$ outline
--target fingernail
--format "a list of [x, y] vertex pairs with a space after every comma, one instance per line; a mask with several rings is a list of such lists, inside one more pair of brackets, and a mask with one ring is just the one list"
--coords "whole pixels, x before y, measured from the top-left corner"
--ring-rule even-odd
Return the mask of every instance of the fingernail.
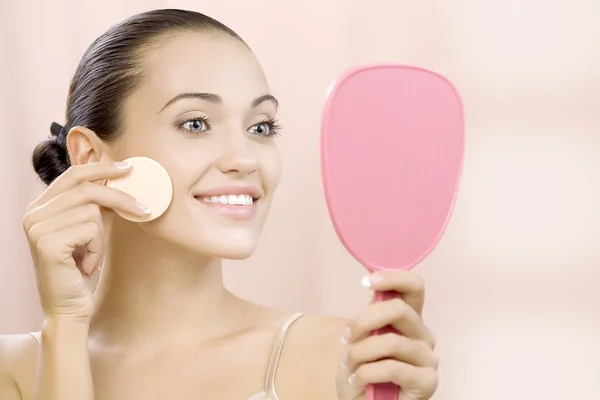
[[378, 285], [382, 282], [383, 282], [383, 278], [379, 275], [374, 274], [372, 275], [368, 275], [362, 278], [361, 281], [361, 285], [367, 288], [371, 288]]
[[115, 167], [116, 167], [120, 169], [127, 169], [132, 165], [128, 162], [114, 162]]
[[348, 364], [348, 352], [346, 351], [343, 356], [341, 362], [342, 368], [347, 368]]
[[138, 210], [144, 214], [146, 214], [147, 215], [151, 213], [151, 211], [148, 207], [136, 200], [135, 206], [137, 210]]
[[348, 381], [350, 384], [354, 384], [355, 380], [355, 374], [351, 374], [348, 380]]
[[349, 327], [347, 327], [344, 331], [341, 339], [342, 343], [346, 344], [347, 343], [348, 343], [351, 337], [351, 331]]

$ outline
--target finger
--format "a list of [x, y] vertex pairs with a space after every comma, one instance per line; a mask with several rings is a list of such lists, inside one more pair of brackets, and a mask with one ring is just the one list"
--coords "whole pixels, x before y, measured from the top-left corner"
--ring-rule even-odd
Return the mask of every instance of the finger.
[[346, 364], [352, 372], [360, 365], [377, 361], [384, 359], [392, 359], [416, 366], [437, 369], [438, 365], [438, 359], [431, 349], [426, 346], [423, 342], [412, 340], [404, 336], [390, 333], [382, 335], [377, 335], [368, 337], [361, 341], [351, 344], [348, 349]]
[[99, 206], [92, 204], [87, 204], [85, 205], [69, 209], [59, 214], [47, 219], [43, 219], [39, 222], [33, 225], [29, 230], [28, 238], [30, 243], [35, 246], [40, 238], [47, 236], [55, 232], [61, 231], [67, 228], [87, 222], [96, 222], [102, 228], [102, 218]]
[[112, 209], [116, 209], [140, 216], [150, 213], [150, 210], [131, 196], [117, 189], [93, 183], [83, 183], [74, 188], [59, 194], [43, 205], [28, 212], [24, 218], [23, 222], [23, 226], [27, 234], [32, 226], [70, 209], [88, 204], [95, 204], [102, 207]]
[[350, 323], [350, 337], [349, 341], [354, 342], [364, 339], [374, 331], [390, 325], [403, 335], [411, 339], [425, 341], [429, 343], [432, 341], [432, 334], [424, 324], [421, 318], [416, 311], [400, 298], [384, 301], [371, 304], [361, 311]]
[[103, 260], [105, 245], [105, 241], [103, 235], [101, 235], [93, 240], [91, 240], [86, 246], [86, 252], [81, 260], [80, 267], [86, 274], [90, 275], [96, 270], [100, 268]]
[[377, 291], [395, 291], [401, 293], [404, 301], [417, 311], [418, 314], [422, 314], [425, 297], [425, 286], [424, 281], [420, 275], [413, 271], [379, 271], [367, 277], [363, 280], [363, 284]]
[[369, 384], [386, 383], [393, 383], [401, 387], [405, 391], [409, 391], [414, 393], [418, 393], [418, 398], [426, 399], [431, 397], [437, 388], [438, 382], [438, 377], [436, 371], [430, 368], [417, 367], [401, 362], [393, 360], [384, 360], [376, 362], [361, 365], [350, 378], [350, 380], [354, 386], [362, 390]]
[[[37, 251], [40, 257], [48, 263], [69, 266], [74, 264], [72, 255], [77, 246], [85, 246], [88, 252], [97, 254], [95, 258], [99, 261], [103, 250], [103, 241], [100, 232], [100, 227], [94, 222], [87, 222], [82, 224], [70, 227], [58, 232], [40, 238], [37, 243]], [[90, 274], [94, 269], [87, 265], [83, 269], [85, 273]]]
[[[70, 209], [52, 218], [43, 221], [35, 225], [30, 229], [28, 237], [30, 243], [34, 249], [41, 238], [66, 229], [72, 227], [88, 222], [94, 222], [99, 228], [100, 238], [104, 246], [104, 225], [101, 212], [99, 206], [92, 204], [87, 204], [82, 206]], [[101, 260], [96, 259], [104, 255], [85, 251], [80, 256], [80, 266], [87, 271], [100, 265]], [[74, 251], [82, 249], [81, 246]], [[75, 252], [73, 256], [75, 259]]]
[[41, 196], [32, 203], [27, 209], [30, 210], [48, 202], [52, 198], [61, 193], [77, 186], [84, 182], [93, 182], [116, 178], [129, 174], [131, 165], [127, 163], [117, 162], [118, 163], [98, 162], [83, 165], [71, 166], [61, 175], [43, 192]]

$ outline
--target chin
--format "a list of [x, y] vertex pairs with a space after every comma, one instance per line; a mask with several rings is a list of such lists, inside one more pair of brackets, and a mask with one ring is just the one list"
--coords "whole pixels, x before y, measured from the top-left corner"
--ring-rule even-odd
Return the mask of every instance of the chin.
[[257, 246], [257, 239], [250, 237], [230, 237], [221, 240], [217, 237], [210, 238], [202, 243], [198, 243], [197, 249], [199, 253], [203, 253], [212, 258], [216, 258], [236, 260], [241, 260], [249, 258], [254, 252]]
[[154, 236], [158, 237], [164, 242], [169, 243], [168, 247], [187, 253], [193, 257], [206, 258], [214, 258], [240, 260], [250, 257], [254, 252], [258, 244], [260, 232], [249, 227], [244, 227], [221, 229], [214, 227], [203, 226], [204, 229], [183, 231], [175, 229], [170, 229], [166, 231], [154, 232]]

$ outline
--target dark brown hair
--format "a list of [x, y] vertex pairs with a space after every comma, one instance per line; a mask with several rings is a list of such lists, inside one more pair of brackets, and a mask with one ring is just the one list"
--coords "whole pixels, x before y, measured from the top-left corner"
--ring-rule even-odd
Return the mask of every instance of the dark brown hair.
[[34, 169], [43, 182], [48, 185], [70, 167], [70, 161], [66, 145], [66, 137], [70, 129], [75, 126], [84, 126], [94, 131], [99, 138], [106, 141], [115, 140], [122, 132], [122, 119], [120, 113], [124, 101], [132, 92], [143, 75], [141, 60], [144, 51], [160, 38], [171, 34], [188, 31], [210, 34], [225, 34], [246, 44], [234, 31], [218, 21], [200, 13], [191, 11], [174, 9], [162, 9], [142, 13], [129, 18], [114, 26], [93, 42], [83, 56], [72, 79], [67, 101], [65, 126], [53, 122], [50, 128], [52, 135], [45, 141], [36, 146], [32, 158]]

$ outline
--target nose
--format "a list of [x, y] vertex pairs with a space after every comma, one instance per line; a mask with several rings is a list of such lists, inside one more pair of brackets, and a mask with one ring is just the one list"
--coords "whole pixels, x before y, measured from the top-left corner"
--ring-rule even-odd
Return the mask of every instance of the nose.
[[233, 174], [243, 176], [257, 172], [259, 168], [259, 164], [258, 159], [255, 153], [252, 149], [252, 144], [250, 140], [243, 135], [230, 135], [235, 136], [230, 139], [223, 142], [224, 150], [218, 161], [217, 165], [220, 171], [227, 174]]

